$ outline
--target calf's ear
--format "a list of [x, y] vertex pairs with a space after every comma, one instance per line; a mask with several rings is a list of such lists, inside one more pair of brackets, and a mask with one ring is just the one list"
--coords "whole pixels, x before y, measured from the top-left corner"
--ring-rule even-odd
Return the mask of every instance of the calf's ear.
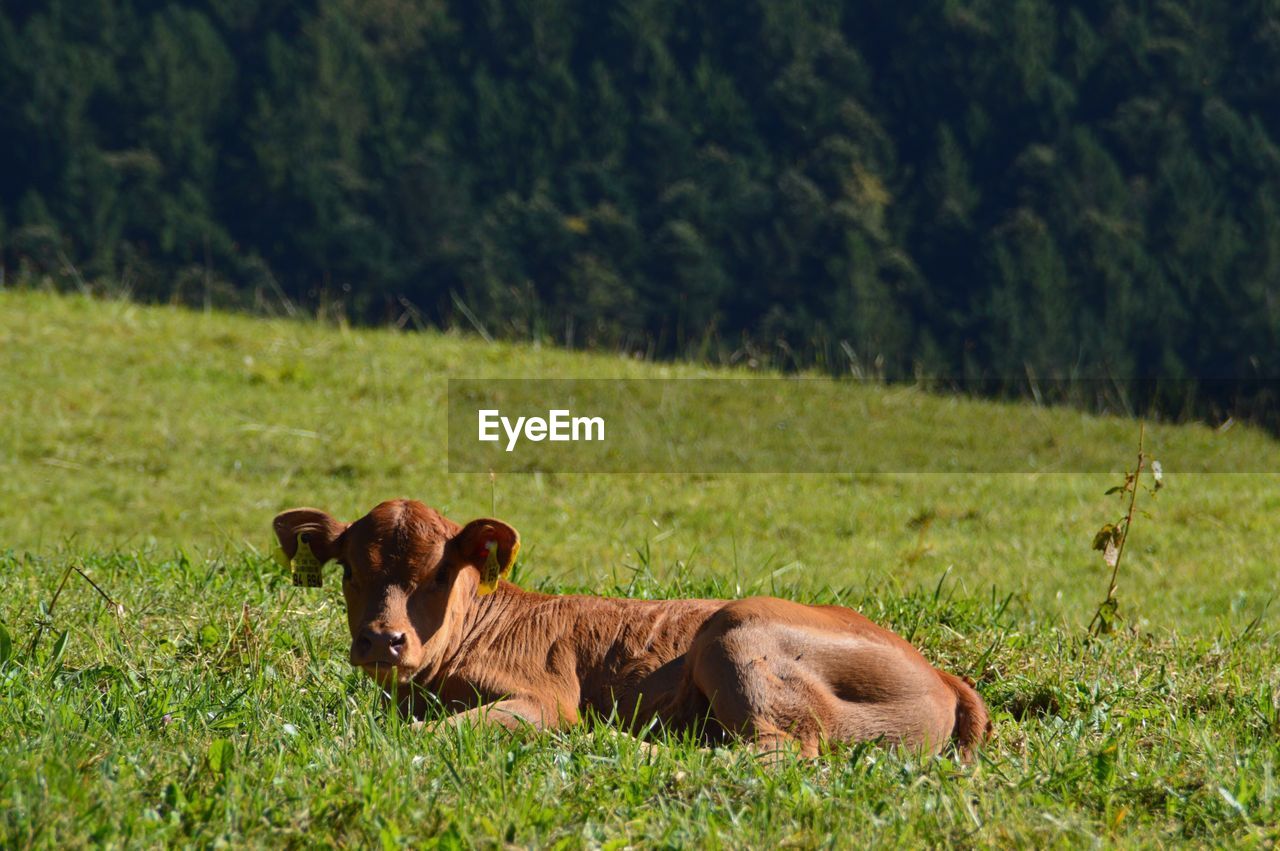
[[507, 579], [516, 560], [520, 545], [519, 534], [510, 525], [495, 519], [485, 518], [469, 522], [450, 542], [456, 558], [464, 564], [475, 567], [481, 575], [477, 593], [482, 595], [492, 593], [496, 588], [499, 579]]
[[321, 583], [320, 569], [325, 563], [339, 556], [339, 539], [348, 526], [336, 520], [325, 512], [311, 508], [298, 508], [282, 512], [273, 519], [273, 528], [279, 547], [276, 556], [283, 566], [289, 568], [295, 585], [318, 587]]

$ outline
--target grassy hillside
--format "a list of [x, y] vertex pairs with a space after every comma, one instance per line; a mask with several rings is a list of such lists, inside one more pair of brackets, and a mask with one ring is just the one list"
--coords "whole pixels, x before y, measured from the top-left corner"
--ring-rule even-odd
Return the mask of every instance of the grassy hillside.
[[[448, 335], [343, 330], [317, 325], [9, 292], [0, 296], [0, 453], [0, 544], [22, 552], [143, 551], [201, 557], [262, 547], [274, 512], [309, 503], [351, 520], [386, 497], [415, 496], [460, 519], [496, 512], [523, 532], [528, 550], [523, 574], [530, 580], [592, 584], [626, 574], [643, 548], [660, 579], [707, 577], [748, 584], [770, 573], [799, 588], [932, 587], [944, 573], [970, 593], [1001, 592], [1045, 615], [1077, 618], [1102, 585], [1098, 558], [1087, 548], [1092, 534], [1118, 507], [1102, 494], [1118, 477], [1068, 474], [718, 477], [538, 475], [500, 477], [494, 488], [486, 475], [450, 476], [445, 473], [445, 410], [447, 377], [628, 377], [713, 375], [707, 370], [496, 344]], [[1280, 446], [1243, 427], [1220, 434], [1201, 427], [1151, 427], [1147, 446], [1164, 461], [1169, 487], [1138, 521], [1125, 589], [1156, 625], [1207, 626], [1226, 616], [1246, 623], [1279, 588], [1280, 537], [1272, 533], [1280, 504]], [[855, 389], [882, 401], [898, 421], [929, 421], [950, 443], [985, 443], [1027, 430], [1111, 444], [1117, 473], [1132, 463], [1137, 424], [1020, 406], [957, 402], [907, 389]], [[1178, 462], [1225, 449], [1270, 475], [1181, 475]], [[920, 518], [935, 516], [922, 537]]]
[[[1024, 407], [961, 403], [901, 388], [856, 390], [973, 441], [1025, 427], [1116, 443], [1115, 474], [685, 476], [449, 475], [444, 472], [446, 377], [697, 375], [707, 370], [480, 342], [451, 335], [364, 331], [7, 291], [0, 298], [0, 596], [0, 834], [5, 844], [212, 842], [221, 836], [268, 843], [418, 844], [437, 832], [460, 843], [597, 845], [614, 836], [638, 844], [850, 841], [1075, 844], [1094, 838], [1155, 842], [1277, 838], [1280, 675], [1275, 607], [1280, 544], [1280, 446], [1247, 428], [1149, 427], [1146, 443], [1165, 464], [1167, 487], [1137, 520], [1120, 582], [1128, 630], [1097, 643], [1079, 640], [1107, 579], [1090, 537], [1120, 510], [1103, 492], [1131, 460], [1136, 423]], [[417, 496], [460, 520], [495, 511], [522, 531], [526, 546], [517, 581], [537, 587], [651, 595], [776, 593], [812, 601], [843, 601], [911, 636], [934, 660], [975, 677], [997, 716], [997, 740], [981, 763], [970, 768], [855, 750], [767, 774], [736, 752], [718, 757], [673, 743], [654, 758], [609, 736], [423, 738], [381, 718], [374, 689], [346, 669], [340, 593], [333, 582], [313, 593], [291, 588], [262, 552], [276, 510], [311, 503], [350, 519], [390, 496]], [[1177, 461], [1211, 453], [1250, 459], [1258, 474], [1183, 474]], [[117, 615], [74, 573], [50, 614], [46, 608], [68, 563], [79, 564], [125, 611]]]

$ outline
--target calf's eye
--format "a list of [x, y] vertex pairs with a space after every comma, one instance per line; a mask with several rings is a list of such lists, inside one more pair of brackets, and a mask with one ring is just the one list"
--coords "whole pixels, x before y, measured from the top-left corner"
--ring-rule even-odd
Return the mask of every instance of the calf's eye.
[[343, 572], [343, 582], [352, 580], [352, 569], [349, 564], [344, 563], [342, 564]]

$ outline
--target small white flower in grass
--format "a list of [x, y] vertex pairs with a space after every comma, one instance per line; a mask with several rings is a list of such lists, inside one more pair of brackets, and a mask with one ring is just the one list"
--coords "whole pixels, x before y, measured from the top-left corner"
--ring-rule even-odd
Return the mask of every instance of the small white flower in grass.
[[290, 723], [286, 723], [283, 725], [283, 729], [286, 734], [290, 736], [295, 736], [298, 734], [298, 730], [296, 726]]

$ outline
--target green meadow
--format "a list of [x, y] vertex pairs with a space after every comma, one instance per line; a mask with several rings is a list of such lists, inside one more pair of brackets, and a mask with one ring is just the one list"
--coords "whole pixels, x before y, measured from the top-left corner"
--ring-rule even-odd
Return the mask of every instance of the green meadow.
[[[150, 846], [538, 847], [1009, 846], [1276, 844], [1280, 832], [1280, 443], [1249, 427], [1146, 424], [1145, 446], [1164, 466], [1164, 487], [1154, 498], [1143, 489], [1119, 575], [1119, 628], [1095, 640], [1086, 631], [1110, 574], [1091, 542], [1098, 528], [1124, 514], [1112, 488], [1134, 463], [1139, 423], [1060, 409], [960, 400], [901, 385], [850, 387], [921, 458], [920, 441], [980, 446], [1046, 432], [1065, 455], [1114, 458], [1112, 472], [1077, 473], [1051, 464], [1021, 473], [596, 474], [447, 472], [447, 379], [722, 377], [724, 370], [484, 341], [453, 333], [357, 329], [304, 319], [275, 320], [25, 291], [0, 291], [0, 844], [5, 847]], [[766, 594], [853, 606], [911, 639], [935, 664], [973, 677], [994, 715], [995, 739], [972, 765], [857, 746], [766, 767], [738, 748], [711, 752], [655, 733], [653, 750], [597, 725], [545, 736], [469, 730], [430, 736], [385, 715], [377, 688], [347, 667], [342, 599], [335, 580], [316, 590], [294, 588], [269, 555], [270, 519], [280, 509], [311, 504], [352, 520], [385, 498], [417, 497], [461, 522], [493, 513], [520, 529], [524, 544], [514, 581], [537, 589], [655, 597]], [[1202, 473], [1206, 457], [1240, 473]]]

